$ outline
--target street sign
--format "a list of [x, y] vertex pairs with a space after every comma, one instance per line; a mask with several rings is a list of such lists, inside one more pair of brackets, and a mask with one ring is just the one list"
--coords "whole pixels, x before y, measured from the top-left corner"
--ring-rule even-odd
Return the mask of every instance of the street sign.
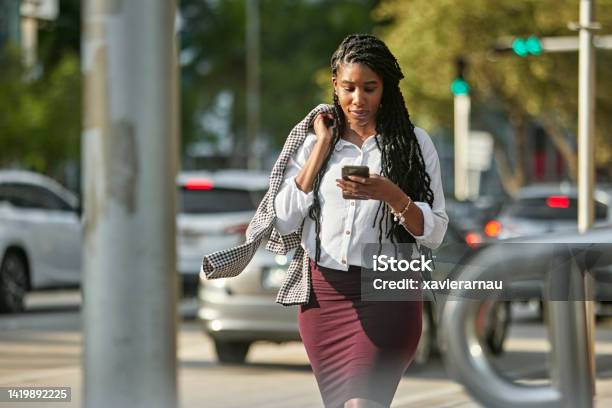
[[59, 0], [22, 0], [21, 5], [21, 16], [26, 17], [44, 20], [55, 20], [59, 13]]
[[488, 170], [491, 165], [493, 153], [493, 147], [494, 141], [492, 136], [489, 132], [472, 130], [469, 132], [468, 147], [468, 157], [467, 166], [470, 170], [474, 170], [482, 172]]

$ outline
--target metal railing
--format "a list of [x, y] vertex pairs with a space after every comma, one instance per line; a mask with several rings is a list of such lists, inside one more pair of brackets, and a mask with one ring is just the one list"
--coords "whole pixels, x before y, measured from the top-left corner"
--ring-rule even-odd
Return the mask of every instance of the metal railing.
[[[550, 377], [552, 382], [548, 385], [532, 385], [517, 383], [502, 375], [492, 363], [491, 356], [486, 347], [482, 346], [476, 328], [475, 319], [482, 300], [470, 299], [469, 293], [454, 293], [461, 299], [446, 302], [442, 319], [444, 335], [447, 341], [446, 364], [456, 380], [463, 384], [473, 397], [485, 405], [503, 408], [510, 407], [593, 407], [594, 377], [590, 361], [590, 345], [587, 334], [586, 300], [590, 299], [585, 292], [585, 279], [590, 277], [588, 273], [590, 255], [584, 255], [585, 244], [556, 244], [547, 247], [535, 245], [523, 247], [519, 257], [508, 245], [497, 245], [483, 250], [473, 262], [479, 266], [473, 268], [467, 267], [462, 273], [461, 280], [507, 280], [511, 269], [520, 278], [521, 273], [530, 267], [541, 268], [543, 263], [534, 260], [546, 258], [549, 270], [539, 272], [546, 275], [543, 297], [549, 310], [549, 339], [551, 343], [551, 358]], [[607, 246], [602, 250], [595, 251], [599, 266], [612, 264]]]

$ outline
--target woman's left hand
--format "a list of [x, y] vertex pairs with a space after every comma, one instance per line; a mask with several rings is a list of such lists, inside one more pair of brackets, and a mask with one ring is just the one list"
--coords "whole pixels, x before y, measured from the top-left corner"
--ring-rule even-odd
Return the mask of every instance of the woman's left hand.
[[393, 200], [399, 194], [403, 193], [399, 187], [387, 178], [378, 174], [371, 173], [369, 177], [367, 178], [352, 175], [348, 176], [349, 180], [336, 179], [337, 185], [345, 195], [355, 196], [355, 198], [368, 199], [383, 201], [388, 203]]

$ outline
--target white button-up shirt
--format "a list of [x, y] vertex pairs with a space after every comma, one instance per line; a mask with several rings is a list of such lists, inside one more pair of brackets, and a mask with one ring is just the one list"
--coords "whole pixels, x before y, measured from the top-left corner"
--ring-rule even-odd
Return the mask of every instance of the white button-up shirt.
[[[346, 165], [355, 165], [368, 166], [371, 173], [381, 174], [381, 156], [375, 139], [378, 135], [367, 138], [360, 148], [354, 144], [343, 139], [337, 142], [320, 186], [321, 221], [320, 240], [320, 266], [343, 270], [348, 270], [349, 265], [361, 266], [362, 244], [378, 243], [379, 231], [378, 220], [374, 221], [380, 200], [348, 200], [343, 198], [341, 189], [337, 186], [335, 180], [341, 178], [341, 168]], [[315, 222], [307, 215], [314, 198], [314, 192], [306, 193], [300, 190], [295, 183], [295, 178], [304, 165], [312, 151], [316, 141], [316, 135], [311, 132], [307, 136], [303, 144], [289, 162], [284, 173], [284, 181], [275, 199], [275, 208], [276, 214], [275, 227], [283, 235], [296, 231], [304, 221], [302, 236], [302, 245], [309, 255], [314, 258], [316, 247]], [[431, 188], [434, 194], [433, 206], [425, 202], [413, 202], [421, 209], [424, 219], [424, 233], [420, 236], [413, 235], [417, 242], [433, 249], [437, 248], [442, 241], [448, 224], [438, 156], [430, 137], [423, 129], [415, 128], [415, 133], [423, 154], [426, 170], [431, 179]], [[382, 243], [391, 242], [385, 235], [384, 221]], [[378, 217], [382, 217], [382, 207]]]

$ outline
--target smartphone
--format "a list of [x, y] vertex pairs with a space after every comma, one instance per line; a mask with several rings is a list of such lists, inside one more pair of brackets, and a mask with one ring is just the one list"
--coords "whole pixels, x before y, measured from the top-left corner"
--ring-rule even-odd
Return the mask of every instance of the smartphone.
[[[352, 175], [367, 178], [369, 177], [369, 166], [354, 166], [348, 165], [350, 166], [343, 166], [341, 173], [343, 180], [349, 180], [347, 177]], [[343, 199], [359, 199], [363, 200], [365, 198], [362, 198], [343, 193]]]

